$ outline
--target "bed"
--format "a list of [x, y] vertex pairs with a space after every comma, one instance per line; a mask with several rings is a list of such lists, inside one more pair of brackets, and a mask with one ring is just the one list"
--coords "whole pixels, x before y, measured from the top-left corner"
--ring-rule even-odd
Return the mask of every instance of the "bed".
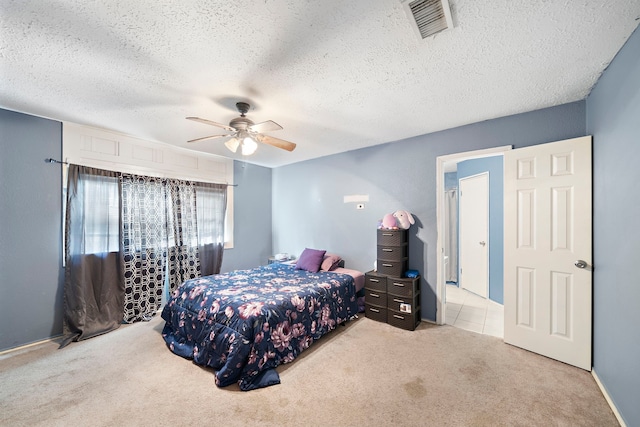
[[237, 382], [241, 390], [246, 391], [281, 383], [275, 367], [290, 362], [322, 336], [355, 317], [359, 311], [356, 281], [361, 289], [364, 281], [363, 273], [341, 267], [335, 262], [328, 271], [301, 268], [302, 255], [296, 264], [275, 264], [188, 280], [174, 291], [162, 312], [162, 318], [166, 321], [162, 335], [168, 347], [173, 353], [214, 370], [215, 382], [221, 388]]

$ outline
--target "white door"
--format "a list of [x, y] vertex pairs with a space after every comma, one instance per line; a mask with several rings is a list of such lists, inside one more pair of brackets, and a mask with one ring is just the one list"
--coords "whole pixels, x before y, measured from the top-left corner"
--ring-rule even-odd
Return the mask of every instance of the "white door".
[[461, 287], [484, 298], [488, 298], [488, 193], [488, 172], [459, 180], [460, 197], [459, 202], [459, 238], [460, 244], [459, 277], [459, 283]]
[[505, 193], [504, 198], [504, 232], [505, 236], [504, 255], [504, 340], [508, 343], [587, 370], [591, 370], [592, 274], [591, 136], [573, 139], [514, 150], [504, 154]]

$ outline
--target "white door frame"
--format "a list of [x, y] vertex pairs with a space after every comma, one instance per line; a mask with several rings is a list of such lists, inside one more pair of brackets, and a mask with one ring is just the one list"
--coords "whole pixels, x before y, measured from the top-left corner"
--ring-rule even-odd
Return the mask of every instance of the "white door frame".
[[444, 209], [445, 205], [444, 176], [446, 164], [454, 163], [475, 158], [489, 157], [502, 154], [506, 151], [511, 150], [511, 145], [458, 153], [436, 157], [436, 196], [437, 236], [437, 245], [436, 249], [437, 255], [436, 267], [437, 273], [436, 293], [437, 298], [436, 317], [436, 324], [441, 325], [445, 323], [445, 289], [444, 270], [445, 272], [444, 259], [445, 225], [445, 213]]

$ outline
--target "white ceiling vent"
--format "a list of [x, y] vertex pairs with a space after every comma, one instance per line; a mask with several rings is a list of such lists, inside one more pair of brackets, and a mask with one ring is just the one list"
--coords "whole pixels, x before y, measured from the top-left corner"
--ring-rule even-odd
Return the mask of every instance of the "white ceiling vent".
[[412, 26], [420, 38], [424, 39], [442, 31], [453, 27], [453, 23], [448, 0], [402, 0], [405, 11], [409, 17]]

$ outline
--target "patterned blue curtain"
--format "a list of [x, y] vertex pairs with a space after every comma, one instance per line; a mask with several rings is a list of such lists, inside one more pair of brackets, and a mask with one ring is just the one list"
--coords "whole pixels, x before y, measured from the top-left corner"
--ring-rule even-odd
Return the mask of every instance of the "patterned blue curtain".
[[165, 278], [165, 261], [167, 254], [166, 186], [161, 178], [123, 174], [120, 176], [121, 184], [122, 217], [121, 234], [121, 256], [123, 265], [124, 281], [124, 322], [131, 322], [150, 319], [160, 309]]
[[174, 180], [167, 180], [167, 208], [169, 241], [168, 248], [169, 278], [169, 288], [171, 292], [186, 280], [200, 276], [200, 263], [198, 245], [198, 230], [195, 186], [193, 182]]

